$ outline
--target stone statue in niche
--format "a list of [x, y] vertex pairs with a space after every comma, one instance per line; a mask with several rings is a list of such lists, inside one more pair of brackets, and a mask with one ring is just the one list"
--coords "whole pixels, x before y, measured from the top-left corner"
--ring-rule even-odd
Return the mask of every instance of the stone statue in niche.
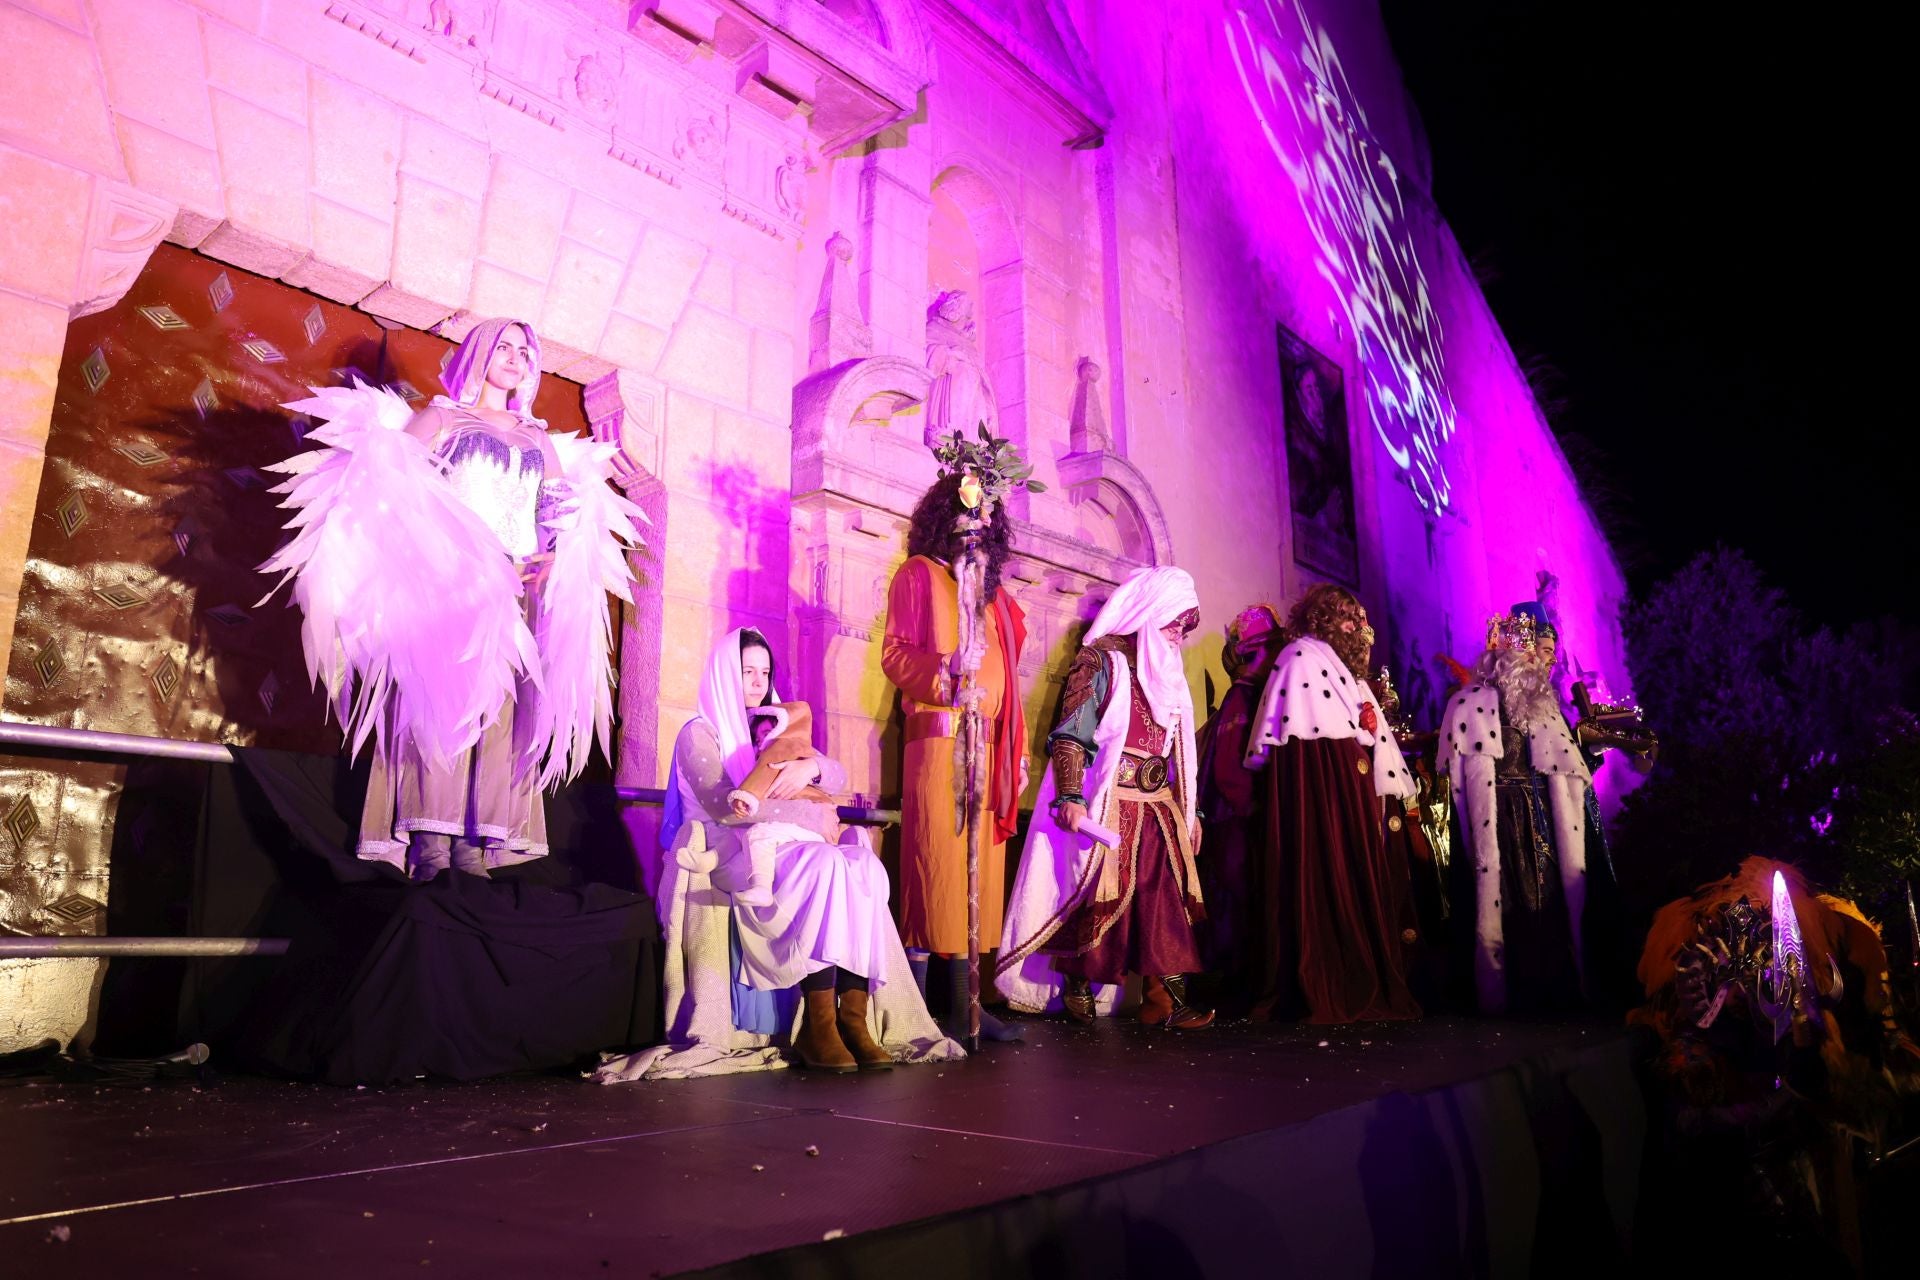
[[925, 441], [931, 448], [937, 440], [958, 429], [971, 438], [982, 422], [990, 433], [999, 434], [997, 404], [984, 361], [976, 341], [972, 298], [963, 290], [950, 290], [940, 293], [929, 308], [926, 337], [928, 370], [932, 376], [926, 404]]
[[1082, 356], [1077, 363], [1077, 382], [1070, 420], [1070, 447], [1073, 453], [1079, 454], [1112, 451], [1113, 442], [1100, 404], [1097, 383], [1101, 376], [1101, 367], [1090, 358]]

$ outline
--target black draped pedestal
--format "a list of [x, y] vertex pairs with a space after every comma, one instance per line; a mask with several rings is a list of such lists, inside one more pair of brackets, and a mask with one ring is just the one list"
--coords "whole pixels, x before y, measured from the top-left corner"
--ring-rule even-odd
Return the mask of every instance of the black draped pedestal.
[[[658, 1036], [658, 932], [652, 902], [637, 888], [635, 870], [610, 787], [582, 784], [548, 800], [552, 856], [499, 871], [491, 881], [447, 871], [427, 885], [409, 884], [397, 870], [352, 856], [366, 772], [333, 758], [240, 749], [235, 766], [208, 768], [194, 847], [189, 931], [198, 935], [290, 938], [287, 956], [191, 962], [183, 978], [176, 1040], [201, 1039], [213, 1045], [216, 1063], [348, 1084], [394, 1082], [424, 1076], [468, 1080], [510, 1071], [562, 1067], [588, 1059], [595, 1051], [651, 1044]], [[103, 1000], [103, 1032], [117, 1011]]]

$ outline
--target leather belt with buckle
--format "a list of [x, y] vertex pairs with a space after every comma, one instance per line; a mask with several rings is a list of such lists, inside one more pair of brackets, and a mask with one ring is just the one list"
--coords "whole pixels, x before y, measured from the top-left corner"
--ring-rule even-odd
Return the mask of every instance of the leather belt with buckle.
[[1159, 791], [1167, 785], [1169, 774], [1169, 762], [1165, 756], [1139, 754], [1129, 751], [1122, 755], [1117, 769], [1116, 784], [1147, 792]]

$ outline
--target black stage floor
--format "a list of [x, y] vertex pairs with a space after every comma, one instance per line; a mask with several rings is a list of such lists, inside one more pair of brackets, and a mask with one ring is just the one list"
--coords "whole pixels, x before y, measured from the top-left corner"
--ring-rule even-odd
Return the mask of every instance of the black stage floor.
[[[1544, 1233], [1598, 1262], [1628, 1235], [1644, 1123], [1622, 1033], [1611, 1022], [1516, 1024], [1437, 1018], [1414, 1024], [1335, 1028], [1229, 1025], [1182, 1037], [1109, 1020], [1087, 1030], [1027, 1019], [1028, 1043], [994, 1047], [970, 1062], [843, 1078], [789, 1072], [600, 1087], [564, 1075], [356, 1090], [245, 1077], [116, 1086], [10, 1080], [0, 1093], [0, 1276], [182, 1275], [290, 1277], [422, 1273], [487, 1276], [660, 1275], [733, 1264], [741, 1274], [855, 1275], [883, 1267], [914, 1275], [1452, 1274], [1458, 1271], [1521, 1274], [1535, 1269]], [[1111, 1245], [1087, 1249], [1071, 1240], [1071, 1224], [1100, 1224]]]

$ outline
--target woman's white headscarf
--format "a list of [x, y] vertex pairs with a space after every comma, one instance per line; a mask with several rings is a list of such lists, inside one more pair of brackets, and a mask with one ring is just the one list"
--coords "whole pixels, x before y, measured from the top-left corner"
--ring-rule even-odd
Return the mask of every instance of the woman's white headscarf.
[[1164, 728], [1191, 727], [1193, 712], [1192, 697], [1178, 646], [1168, 642], [1159, 630], [1190, 610], [1198, 610], [1199, 604], [1193, 578], [1184, 570], [1172, 567], [1139, 569], [1117, 589], [1099, 612], [1083, 642], [1088, 645], [1104, 637], [1134, 635], [1138, 676], [1156, 721]]
[[[747, 629], [735, 629], [722, 638], [711, 655], [700, 685], [697, 704], [699, 715], [713, 730], [718, 740], [728, 777], [736, 787], [752, 772], [756, 757], [746, 710], [742, 673], [742, 641]], [[770, 686], [768, 702], [777, 703], [781, 700]], [[756, 647], [765, 645], [764, 637], [755, 631]]]
[[[698, 690], [697, 703], [698, 717], [713, 730], [719, 745], [725, 769], [731, 782], [737, 787], [752, 771], [756, 758], [749, 725], [742, 677], [742, 641], [747, 629], [734, 629], [723, 637], [712, 652]], [[677, 762], [669, 776], [660, 841], [664, 847], [670, 847], [682, 824], [688, 798], [682, 794]], [[770, 686], [767, 702], [779, 703], [778, 692]], [[755, 640], [766, 643], [771, 656], [770, 643], [757, 631]]]
[[502, 334], [510, 327], [518, 327], [525, 333], [529, 349], [529, 367], [521, 382], [508, 396], [507, 407], [530, 417], [541, 377], [539, 340], [531, 324], [510, 318], [495, 318], [480, 321], [452, 352], [442, 370], [441, 381], [448, 397], [464, 407], [477, 405], [493, 352]]

